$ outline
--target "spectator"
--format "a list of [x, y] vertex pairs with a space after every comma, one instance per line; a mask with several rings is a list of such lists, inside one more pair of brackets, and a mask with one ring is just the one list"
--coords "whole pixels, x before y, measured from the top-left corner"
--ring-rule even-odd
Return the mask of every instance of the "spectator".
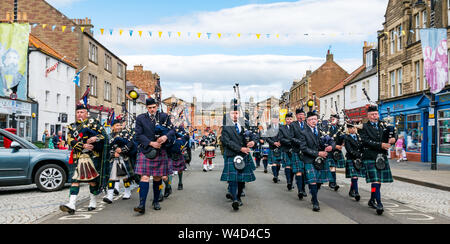
[[407, 161], [406, 156], [406, 152], [404, 151], [405, 145], [405, 140], [403, 135], [399, 135], [398, 139], [395, 145], [396, 148], [397, 162], [406, 161]]

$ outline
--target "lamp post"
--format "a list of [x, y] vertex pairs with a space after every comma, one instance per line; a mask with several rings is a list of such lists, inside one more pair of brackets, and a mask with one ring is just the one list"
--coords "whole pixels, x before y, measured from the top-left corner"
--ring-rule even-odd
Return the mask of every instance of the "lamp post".
[[131, 90], [128, 95], [129, 95], [131, 99], [132, 97], [133, 103], [133, 108], [134, 106], [133, 112], [132, 123], [134, 126], [134, 122], [136, 119], [136, 110], [137, 102], [136, 102], [139, 97], [140, 97], [139, 92], [138, 94], [135, 90]]

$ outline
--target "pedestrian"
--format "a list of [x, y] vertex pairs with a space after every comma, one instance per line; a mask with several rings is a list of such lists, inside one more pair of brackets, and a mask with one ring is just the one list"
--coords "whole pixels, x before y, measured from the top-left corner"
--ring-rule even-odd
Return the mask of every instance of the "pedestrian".
[[92, 211], [96, 209], [96, 197], [101, 191], [108, 176], [107, 173], [108, 152], [107, 154], [109, 144], [108, 137], [100, 122], [96, 119], [88, 117], [88, 107], [84, 104], [79, 104], [76, 108], [76, 115], [77, 121], [68, 127], [68, 142], [72, 149], [71, 156], [69, 160], [70, 169], [69, 178], [71, 182], [69, 203], [60, 206], [60, 210], [74, 215], [76, 208], [76, 201], [81, 183], [88, 183], [90, 191], [90, 199], [88, 211]]
[[403, 135], [399, 135], [398, 138], [397, 142], [395, 144], [397, 159], [397, 163], [398, 163], [404, 160], [405, 157], [406, 159], [406, 152], [404, 157], [405, 146], [405, 139]]
[[358, 129], [356, 128], [354, 123], [350, 122], [347, 125], [348, 133], [345, 137], [344, 141], [346, 152], [346, 167], [345, 174], [347, 179], [351, 179], [351, 185], [349, 193], [349, 197], [355, 198], [356, 201], [360, 201], [360, 196], [358, 186], [358, 182], [359, 178], [365, 178], [365, 172], [364, 168], [362, 164], [362, 144], [361, 139], [357, 132]]
[[386, 131], [383, 124], [380, 122], [379, 117], [378, 107], [372, 104], [368, 109], [368, 122], [364, 124], [360, 134], [363, 147], [363, 161], [366, 172], [366, 182], [371, 184], [371, 197], [368, 203], [369, 207], [376, 209], [377, 215], [382, 215], [385, 210], [381, 201], [381, 196], [380, 189], [382, 183], [392, 183], [393, 181], [392, 173], [389, 165], [389, 161], [387, 156], [388, 150], [396, 143], [396, 138], [389, 138], [383, 134]]
[[[161, 210], [159, 199], [161, 191], [162, 177], [171, 175], [172, 171], [169, 162], [165, 146], [171, 142], [167, 139], [174, 137], [175, 133], [173, 129], [171, 129], [171, 123], [166, 113], [158, 111], [158, 105], [155, 99], [151, 98], [146, 100], [146, 104], [148, 112], [138, 116], [136, 120], [136, 126], [135, 130], [136, 134], [136, 142], [139, 144], [138, 149], [139, 150], [138, 157], [135, 169], [135, 173], [141, 176], [138, 193], [140, 197], [139, 206], [134, 208], [134, 211], [144, 215], [145, 211], [145, 207], [150, 184], [150, 177], [153, 176], [153, 206], [154, 210]], [[166, 132], [161, 134], [159, 130]]]
[[[237, 211], [242, 204], [241, 196], [246, 182], [252, 182], [256, 180], [254, 173], [254, 164], [252, 161], [250, 153], [250, 148], [254, 147], [255, 145], [254, 137], [248, 138], [248, 142], [245, 140], [244, 129], [243, 125], [239, 122], [240, 112], [237, 105], [235, 103], [232, 107], [230, 114], [231, 123], [227, 123], [223, 127], [221, 139], [224, 150], [224, 166], [220, 181], [224, 181], [228, 182], [228, 188], [233, 202], [232, 204], [232, 208]], [[244, 165], [244, 167], [239, 167], [239, 165]]]
[[307, 112], [307, 125], [300, 136], [300, 150], [302, 151], [305, 165], [306, 178], [306, 182], [309, 186], [310, 192], [312, 197], [311, 201], [313, 205], [313, 212], [319, 212], [320, 208], [318, 198], [318, 193], [321, 184], [328, 182], [332, 179], [328, 162], [326, 159], [329, 153], [333, 150], [334, 142], [331, 140], [329, 145], [321, 142], [322, 140], [319, 130], [317, 127], [318, 121], [318, 115], [314, 112]]

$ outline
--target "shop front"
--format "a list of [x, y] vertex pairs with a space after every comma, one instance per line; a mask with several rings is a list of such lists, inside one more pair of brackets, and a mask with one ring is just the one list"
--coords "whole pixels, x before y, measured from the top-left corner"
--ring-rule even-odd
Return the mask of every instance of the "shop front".
[[4, 98], [0, 98], [0, 128], [3, 129], [8, 128], [12, 128], [16, 129], [18, 136], [32, 142], [32, 125], [33, 121], [32, 116], [32, 104], [30, 103]]

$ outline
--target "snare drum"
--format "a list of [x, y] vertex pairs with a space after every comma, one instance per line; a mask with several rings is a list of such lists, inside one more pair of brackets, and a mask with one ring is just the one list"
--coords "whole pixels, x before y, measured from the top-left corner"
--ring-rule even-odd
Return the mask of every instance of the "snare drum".
[[215, 147], [205, 147], [205, 157], [209, 159], [214, 158], [215, 158]]
[[262, 148], [262, 155], [266, 157], [269, 155], [270, 149], [269, 145], [263, 145]]

